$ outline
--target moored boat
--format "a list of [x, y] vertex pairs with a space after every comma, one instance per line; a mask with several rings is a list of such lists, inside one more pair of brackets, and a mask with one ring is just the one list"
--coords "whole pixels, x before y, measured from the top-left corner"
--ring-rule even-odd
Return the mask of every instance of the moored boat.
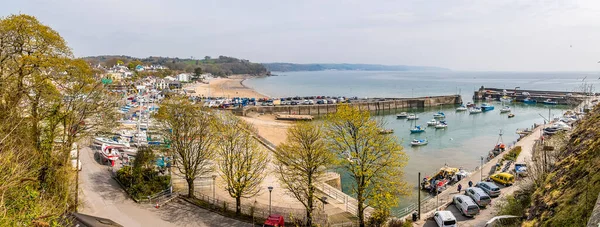
[[456, 111], [467, 111], [468, 110], [466, 106], [462, 105], [460, 106], [457, 108], [456, 107]]
[[481, 108], [477, 107], [472, 107], [469, 109], [469, 113], [472, 114], [477, 114], [482, 112]]
[[530, 104], [535, 104], [537, 101], [528, 97], [529, 98], [525, 98], [523, 101], [523, 103]]
[[480, 109], [484, 112], [494, 110], [494, 106], [492, 105], [486, 104], [488, 103], [483, 103], [480, 108], [482, 108]]
[[130, 146], [129, 142], [121, 141], [117, 141], [102, 137], [95, 137], [94, 139], [94, 143], [98, 145], [106, 144], [113, 145], [118, 145], [128, 147]]
[[511, 113], [509, 115], [508, 113], [508, 118], [513, 118], [515, 115]]
[[448, 126], [446, 122], [442, 121], [437, 124], [435, 126], [436, 129], [446, 129]]
[[507, 96], [502, 96], [499, 100], [502, 102], [511, 102], [512, 100], [513, 99]]
[[419, 118], [417, 115], [413, 114], [409, 114], [407, 118], [407, 120], [418, 120]]
[[428, 143], [427, 139], [413, 139], [415, 140], [411, 141], [411, 146], [423, 146], [428, 144]]
[[406, 118], [408, 117], [408, 113], [404, 112], [400, 112], [402, 113], [396, 115], [397, 118], [400, 119]]
[[511, 108], [508, 106], [504, 106], [501, 110], [500, 108], [500, 113], [504, 113], [511, 112]]
[[425, 128], [424, 128], [419, 125], [415, 126], [412, 130], [411, 128], [410, 131], [412, 133], [420, 133], [425, 132]]
[[547, 99], [542, 103], [549, 105], [556, 105], [559, 103], [556, 101], [551, 100], [553, 99]]
[[467, 107], [475, 107], [476, 105], [474, 103], [470, 102], [468, 102], [466, 106]]
[[435, 119], [433, 119], [427, 122], [428, 127], [429, 126], [434, 126], [439, 123], [438, 122], [436, 119]]
[[445, 118], [445, 114], [443, 112], [439, 112], [432, 115], [434, 116], [432, 117], [437, 118]]

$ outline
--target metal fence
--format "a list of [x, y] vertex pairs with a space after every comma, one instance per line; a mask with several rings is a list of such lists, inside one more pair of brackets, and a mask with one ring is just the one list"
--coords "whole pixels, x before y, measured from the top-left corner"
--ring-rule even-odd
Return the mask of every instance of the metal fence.
[[[260, 222], [268, 218], [269, 214], [278, 214], [284, 216], [287, 222], [300, 222], [305, 223], [306, 219], [306, 214], [304, 209], [299, 209], [271, 206], [271, 212], [269, 212], [269, 207], [255, 202], [251, 205], [242, 203], [240, 206], [241, 213], [245, 215], [250, 216], [257, 222]], [[194, 197], [211, 205], [214, 210], [225, 212], [235, 212], [236, 208], [235, 202], [230, 200], [225, 200], [206, 195], [200, 192], [194, 192]], [[323, 226], [328, 226], [328, 217], [317, 205], [313, 215], [313, 223], [317, 223]]]

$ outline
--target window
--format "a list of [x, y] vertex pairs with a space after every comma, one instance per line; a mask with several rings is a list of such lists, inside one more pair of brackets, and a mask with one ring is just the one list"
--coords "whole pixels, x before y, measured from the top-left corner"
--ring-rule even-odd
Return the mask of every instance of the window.
[[461, 198], [457, 198], [458, 203], [462, 203], [462, 202]]
[[456, 224], [456, 220], [447, 220], [449, 221], [444, 221], [444, 225], [455, 225]]

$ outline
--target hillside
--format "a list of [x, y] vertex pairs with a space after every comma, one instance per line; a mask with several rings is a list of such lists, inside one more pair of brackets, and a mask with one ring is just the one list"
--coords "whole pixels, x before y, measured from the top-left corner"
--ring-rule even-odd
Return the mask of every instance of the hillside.
[[450, 69], [447, 69], [438, 67], [420, 66], [392, 65], [364, 64], [305, 64], [283, 63], [262, 63], [269, 71], [285, 72], [290, 71], [311, 71], [334, 70], [351, 70], [374, 71], [446, 71]]
[[210, 73], [217, 76], [226, 76], [236, 74], [261, 75], [269, 75], [270, 73], [263, 65], [246, 60], [223, 56], [219, 56], [218, 58], [211, 58], [208, 56], [202, 59], [159, 57], [152, 56], [145, 58], [139, 58], [122, 55], [105, 55], [103, 56], [94, 56], [84, 57], [83, 59], [95, 65], [97, 64], [101, 64], [109, 67], [116, 64], [119, 60], [124, 62], [125, 65], [133, 61], [138, 61], [145, 65], [163, 65], [174, 71], [184, 71], [189, 73], [193, 72], [197, 68], [201, 68], [203, 73]]
[[600, 109], [597, 107], [577, 126], [565, 147], [559, 151], [558, 161], [547, 176], [541, 187], [537, 187], [532, 196], [532, 202], [528, 210], [528, 220], [524, 226], [585, 226], [591, 215], [594, 204], [600, 191], [600, 149]]

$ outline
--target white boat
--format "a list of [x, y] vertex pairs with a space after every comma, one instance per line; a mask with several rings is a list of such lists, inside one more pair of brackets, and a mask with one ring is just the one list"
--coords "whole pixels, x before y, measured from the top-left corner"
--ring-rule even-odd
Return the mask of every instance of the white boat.
[[512, 98], [511, 98], [507, 96], [502, 96], [500, 99], [501, 102], [512, 102]]
[[416, 115], [414, 114], [410, 114], [407, 116], [407, 120], [417, 120], [420, 118]]
[[432, 117], [437, 118], [445, 118], [445, 114], [443, 112], [439, 112], [432, 115], [434, 116]]
[[396, 115], [398, 119], [407, 118], [408, 116], [409, 115], [405, 112], [401, 112], [401, 113]]
[[447, 128], [447, 124], [445, 122], [441, 122], [435, 125], [436, 130], [437, 129], [443, 129]]
[[467, 111], [468, 109], [466, 106], [462, 105], [460, 106], [457, 108], [456, 107], [456, 111]]
[[415, 140], [411, 141], [411, 146], [423, 146], [428, 144], [428, 141], [425, 139], [413, 139]]
[[114, 145], [118, 145], [128, 147], [131, 145], [127, 142], [123, 141], [115, 141], [107, 138], [101, 137], [95, 137], [94, 139], [94, 143], [100, 145], [105, 144]]
[[511, 112], [511, 108], [508, 106], [504, 106], [501, 110], [500, 108], [500, 113], [506, 113]]
[[482, 113], [482, 112], [481, 108], [477, 107], [473, 107], [469, 109], [469, 113], [472, 114], [477, 114]]
[[433, 119], [427, 122], [428, 127], [429, 126], [434, 126], [438, 124], [438, 121], [435, 119]]

